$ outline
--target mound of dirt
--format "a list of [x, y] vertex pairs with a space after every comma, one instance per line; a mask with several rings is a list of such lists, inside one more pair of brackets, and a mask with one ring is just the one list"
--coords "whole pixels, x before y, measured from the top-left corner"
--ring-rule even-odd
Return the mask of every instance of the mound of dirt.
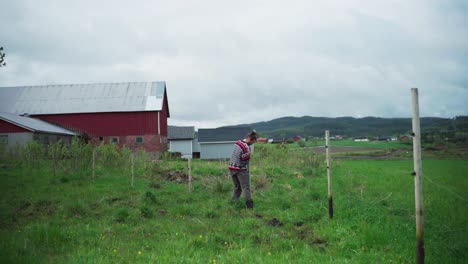
[[183, 172], [177, 171], [171, 171], [167, 173], [165, 177], [167, 180], [178, 183], [187, 183], [188, 181], [188, 175]]

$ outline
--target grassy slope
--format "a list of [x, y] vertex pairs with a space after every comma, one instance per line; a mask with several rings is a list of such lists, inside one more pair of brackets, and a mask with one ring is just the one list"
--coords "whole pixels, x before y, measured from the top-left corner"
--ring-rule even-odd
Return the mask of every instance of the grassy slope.
[[[413, 263], [415, 254], [414, 205], [414, 187], [411, 161], [336, 161], [333, 167], [335, 216], [333, 220], [328, 219], [327, 185], [324, 168], [301, 167], [292, 162], [286, 164], [263, 157], [255, 156], [252, 165], [254, 192], [256, 207], [254, 211], [247, 211], [242, 204], [229, 204], [231, 181], [224, 176], [226, 163], [194, 161], [193, 170], [195, 180], [193, 193], [188, 192], [186, 185], [174, 183], [157, 176], [137, 177], [134, 188], [130, 188], [128, 173], [110, 169], [102, 171], [94, 182], [78, 173], [66, 175], [67, 181], [54, 180], [47, 165], [34, 170], [18, 166], [14, 169], [0, 169], [1, 212], [0, 247], [0, 262], [31, 263], [49, 262], [62, 263], [168, 263], [208, 263], [282, 263], [286, 262], [305, 263]], [[461, 263], [467, 259], [466, 200], [467, 181], [465, 175], [468, 165], [464, 160], [424, 160], [424, 175], [433, 182], [424, 181], [426, 263]], [[166, 162], [165, 167], [184, 169], [185, 162]], [[284, 225], [275, 227], [268, 223], [275, 217]]]

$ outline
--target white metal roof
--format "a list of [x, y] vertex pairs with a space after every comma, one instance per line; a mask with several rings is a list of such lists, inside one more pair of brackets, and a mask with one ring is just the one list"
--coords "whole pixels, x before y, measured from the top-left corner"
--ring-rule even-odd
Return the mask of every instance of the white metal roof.
[[166, 86], [165, 82], [130, 82], [126, 83], [109, 83], [54, 85], [34, 86], [4, 87], [0, 87], [0, 112], [5, 112], [19, 114], [54, 114], [77, 113], [116, 112], [151, 111], [161, 111], [163, 106], [163, 102]]
[[193, 139], [195, 136], [195, 127], [193, 126], [168, 126], [168, 138], [169, 140], [186, 139]]
[[4, 113], [0, 112], [0, 119], [31, 131], [36, 132], [44, 132], [56, 134], [73, 135], [78, 135], [73, 132], [63, 128], [59, 127], [38, 119], [27, 117], [20, 116], [15, 114], [8, 113]]

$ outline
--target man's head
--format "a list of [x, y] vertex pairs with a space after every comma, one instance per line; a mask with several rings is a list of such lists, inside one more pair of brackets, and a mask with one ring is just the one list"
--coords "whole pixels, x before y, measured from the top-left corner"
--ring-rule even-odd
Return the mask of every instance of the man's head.
[[253, 145], [257, 140], [257, 132], [254, 130], [253, 130], [246, 136], [245, 141], [248, 145]]

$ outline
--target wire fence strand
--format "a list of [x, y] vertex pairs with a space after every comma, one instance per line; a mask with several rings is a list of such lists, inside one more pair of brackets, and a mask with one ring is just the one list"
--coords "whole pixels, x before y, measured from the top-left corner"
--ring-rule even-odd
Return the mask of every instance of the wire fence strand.
[[426, 175], [424, 175], [424, 179], [427, 179], [429, 183], [430, 183], [440, 188], [445, 190], [453, 195], [458, 198], [464, 201], [468, 201], [468, 199], [467, 199], [463, 197], [459, 194], [455, 192], [448, 187], [437, 183], [435, 182]]

